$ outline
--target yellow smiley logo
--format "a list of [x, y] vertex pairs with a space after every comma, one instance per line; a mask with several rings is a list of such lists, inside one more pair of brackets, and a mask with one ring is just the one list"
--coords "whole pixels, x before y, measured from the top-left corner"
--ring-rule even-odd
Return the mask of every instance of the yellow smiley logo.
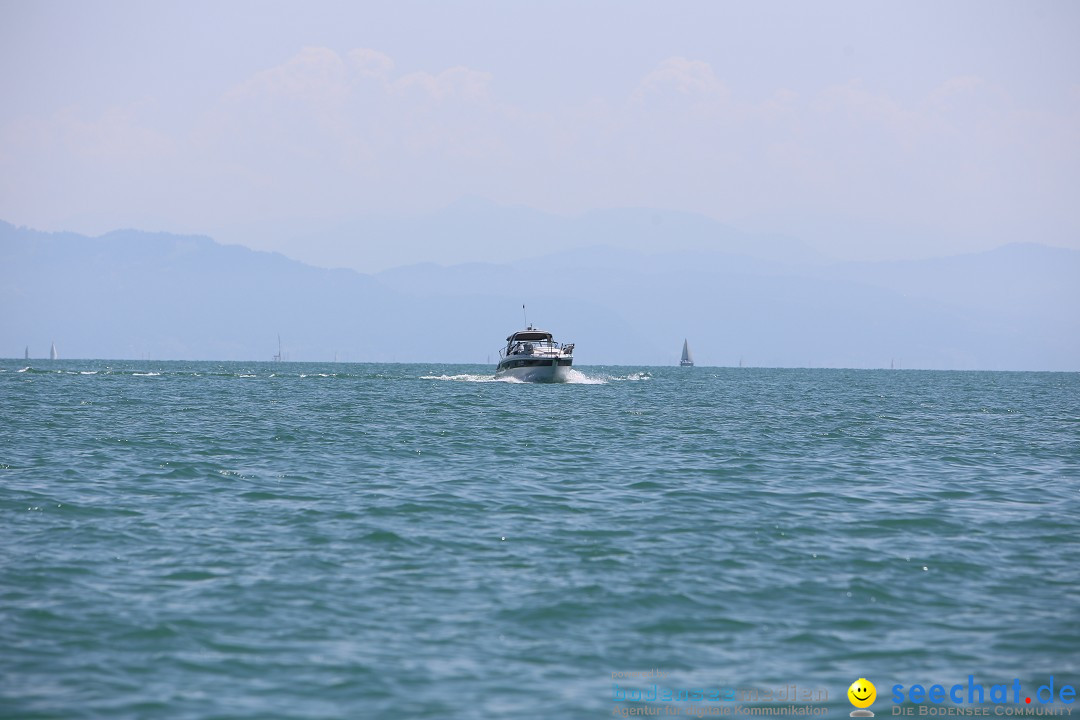
[[853, 706], [860, 708], [866, 708], [873, 704], [876, 698], [876, 688], [871, 682], [864, 678], [858, 678], [848, 689], [848, 697]]

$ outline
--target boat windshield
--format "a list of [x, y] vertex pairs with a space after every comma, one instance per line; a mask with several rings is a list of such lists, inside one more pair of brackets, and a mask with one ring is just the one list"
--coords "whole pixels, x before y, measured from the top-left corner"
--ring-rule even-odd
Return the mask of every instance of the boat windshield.
[[540, 342], [542, 341], [551, 342], [553, 338], [551, 333], [539, 331], [523, 331], [515, 333], [507, 338], [507, 342]]

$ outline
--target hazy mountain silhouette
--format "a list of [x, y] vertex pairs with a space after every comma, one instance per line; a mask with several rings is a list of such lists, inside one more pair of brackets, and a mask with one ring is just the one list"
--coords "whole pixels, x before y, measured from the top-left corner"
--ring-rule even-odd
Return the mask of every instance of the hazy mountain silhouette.
[[619, 247], [647, 254], [663, 247], [669, 251], [702, 251], [744, 255], [783, 264], [825, 263], [826, 259], [798, 240], [782, 236], [744, 233], [702, 215], [686, 212], [634, 208], [590, 211], [576, 216], [556, 215], [525, 207], [500, 205], [478, 198], [463, 198], [451, 206], [427, 213], [407, 215], [384, 214], [364, 215], [345, 223], [322, 227], [313, 222], [308, 225], [258, 224], [234, 235], [241, 245], [246, 237], [260, 237], [264, 243], [295, 247], [301, 241], [305, 260], [319, 266], [379, 270], [426, 261], [446, 265], [477, 258], [499, 264], [519, 261], [539, 254], [560, 253], [617, 237]]
[[[904, 368], [1076, 370], [1080, 364], [1080, 329], [1075, 310], [1080, 304], [1080, 252], [1027, 244], [1010, 245], [990, 252], [914, 262], [830, 264], [784, 239], [755, 239], [752, 253], [740, 246], [737, 232], [717, 251], [695, 236], [649, 246], [564, 248], [533, 259], [499, 264], [411, 265], [371, 275], [312, 267], [279, 255], [219, 244], [208, 238], [123, 230], [92, 238], [69, 233], [49, 234], [0, 223], [0, 261], [5, 273], [0, 295], [0, 353], [19, 358], [28, 344], [33, 357], [44, 358], [53, 339], [63, 357], [269, 360], [281, 333], [287, 359], [447, 363], [492, 362], [506, 334], [522, 325], [521, 304], [528, 304], [529, 320], [578, 345], [578, 364], [676, 364], [683, 337], [688, 337], [699, 365], [887, 367], [894, 361]], [[641, 223], [639, 212], [595, 215], [596, 237], [619, 237], [617, 228]]]

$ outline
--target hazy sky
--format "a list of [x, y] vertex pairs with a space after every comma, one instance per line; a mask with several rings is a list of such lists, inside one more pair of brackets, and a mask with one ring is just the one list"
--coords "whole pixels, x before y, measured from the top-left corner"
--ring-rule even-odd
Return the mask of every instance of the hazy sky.
[[333, 225], [369, 213], [426, 213], [470, 196], [567, 215], [595, 208], [646, 207], [698, 212], [744, 229], [786, 231], [840, 257], [895, 257], [960, 252], [1022, 239], [1080, 248], [1080, 4], [1073, 2], [400, 2], [1, 2], [0, 25], [0, 219], [41, 229], [98, 233], [121, 227], [196, 233], [305, 256], [280, 228]]

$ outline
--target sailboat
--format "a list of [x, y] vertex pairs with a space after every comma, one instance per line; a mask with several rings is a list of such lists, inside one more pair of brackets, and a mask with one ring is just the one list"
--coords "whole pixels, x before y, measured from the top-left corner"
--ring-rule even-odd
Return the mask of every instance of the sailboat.
[[686, 339], [684, 339], [681, 358], [680, 362], [680, 366], [685, 367], [693, 367], [694, 365], [693, 359]]
[[58, 355], [57, 350], [54, 341], [51, 345], [50, 354], [50, 360], [58, 360]]
[[26, 346], [24, 354], [24, 358], [25, 360], [29, 360], [29, 351], [28, 346]]

